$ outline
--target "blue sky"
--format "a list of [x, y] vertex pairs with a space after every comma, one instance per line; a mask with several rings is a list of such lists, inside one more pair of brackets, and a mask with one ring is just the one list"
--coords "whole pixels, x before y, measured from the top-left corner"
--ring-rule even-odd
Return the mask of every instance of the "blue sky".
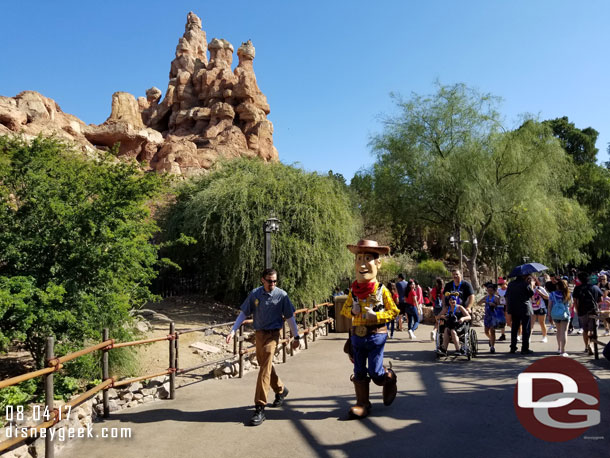
[[411, 1], [230, 1], [108, 1], [103, 2], [59, 1], [2, 2], [1, 19], [2, 67], [0, 73], [0, 95], [11, 97], [24, 90], [34, 90], [56, 100], [62, 109], [89, 123], [100, 124], [109, 116], [112, 92], [123, 90], [142, 97], [148, 87], [156, 86], [165, 92], [176, 45], [183, 33], [187, 12], [194, 11], [202, 20], [208, 41], [215, 37], [228, 39], [235, 47], [251, 38], [257, 53], [254, 65], [260, 89], [267, 95], [275, 128], [274, 141], [283, 163], [300, 165], [310, 171], [342, 173], [349, 180], [358, 169], [371, 165], [374, 159], [367, 144], [371, 135], [381, 131], [380, 116], [395, 112], [389, 92], [431, 94], [436, 80], [446, 85], [460, 82], [504, 98], [501, 108], [509, 127], [515, 127], [521, 113], [532, 113], [542, 120], [566, 116], [580, 128], [592, 127], [600, 132], [598, 161], [608, 161], [607, 148], [610, 138], [610, 64], [607, 33], [610, 16], [610, 3], [604, 0], [570, 1], [561, 0]]

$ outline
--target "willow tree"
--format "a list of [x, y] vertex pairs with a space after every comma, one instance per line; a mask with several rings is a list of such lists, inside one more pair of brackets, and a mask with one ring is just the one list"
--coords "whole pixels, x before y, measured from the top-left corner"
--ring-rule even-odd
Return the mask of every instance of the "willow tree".
[[[386, 119], [383, 132], [370, 140], [377, 159], [371, 171], [374, 184], [373, 198], [385, 212], [385, 223], [404, 228], [417, 228], [418, 232], [434, 231], [437, 237], [455, 236], [472, 241], [465, 246], [464, 260], [468, 266], [473, 284], [478, 287], [477, 258], [489, 235], [507, 241], [509, 233], [529, 241], [535, 231], [545, 229], [559, 232], [559, 222], [565, 214], [566, 206], [577, 216], [578, 227], [572, 228], [578, 233], [571, 241], [576, 250], [591, 237], [588, 220], [576, 202], [562, 197], [561, 190], [572, 183], [573, 165], [548, 127], [532, 120], [526, 120], [519, 129], [508, 131], [498, 110], [499, 99], [488, 94], [483, 94], [462, 84], [438, 87], [438, 92], [430, 96], [413, 95], [408, 101], [395, 97], [400, 114]], [[547, 253], [560, 238], [560, 234], [546, 239], [538, 253]], [[530, 228], [531, 232], [515, 232], [514, 224]], [[528, 212], [528, 208], [545, 208], [544, 214]], [[555, 210], [560, 200], [564, 208], [563, 212]], [[579, 258], [572, 251], [565, 257]]]
[[263, 223], [273, 212], [281, 221], [280, 231], [272, 237], [273, 267], [278, 269], [281, 287], [288, 291], [295, 303], [307, 304], [327, 297], [338, 280], [350, 272], [352, 259], [345, 245], [357, 240], [360, 229], [360, 221], [345, 185], [333, 177], [323, 176], [279, 163], [268, 164], [258, 160], [240, 159], [221, 164], [209, 174], [189, 181], [179, 189], [176, 202], [169, 210], [164, 222], [169, 240], [177, 240], [186, 236], [196, 241], [194, 245], [173, 251], [170, 256], [185, 270], [202, 275], [209, 292], [224, 299], [240, 300], [246, 291], [259, 285], [260, 275], [263, 268]]

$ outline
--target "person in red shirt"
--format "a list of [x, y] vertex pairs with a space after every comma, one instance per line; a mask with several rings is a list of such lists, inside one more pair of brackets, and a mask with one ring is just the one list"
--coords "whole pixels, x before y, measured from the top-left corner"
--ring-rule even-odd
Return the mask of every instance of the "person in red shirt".
[[415, 339], [416, 337], [413, 330], [416, 330], [419, 322], [418, 315], [421, 314], [421, 304], [419, 300], [419, 296], [415, 282], [411, 279], [408, 283], [407, 288], [405, 295], [406, 309], [406, 314], [408, 318], [408, 331], [410, 339]]

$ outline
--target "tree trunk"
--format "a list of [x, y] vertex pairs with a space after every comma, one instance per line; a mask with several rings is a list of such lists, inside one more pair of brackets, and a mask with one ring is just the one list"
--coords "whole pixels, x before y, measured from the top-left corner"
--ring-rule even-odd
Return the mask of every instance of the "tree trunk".
[[479, 282], [477, 268], [478, 248], [477, 244], [473, 246], [472, 255], [466, 259], [466, 263], [470, 276], [471, 283], [475, 293], [478, 292], [480, 287]]

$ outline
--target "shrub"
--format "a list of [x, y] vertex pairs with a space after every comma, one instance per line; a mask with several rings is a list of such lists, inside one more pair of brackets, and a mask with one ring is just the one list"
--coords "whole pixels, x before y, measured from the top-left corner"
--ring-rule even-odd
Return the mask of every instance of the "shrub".
[[308, 304], [327, 297], [335, 284], [352, 269], [353, 259], [345, 245], [357, 241], [360, 225], [346, 188], [338, 180], [278, 163], [265, 163], [259, 160], [239, 159], [218, 165], [210, 174], [188, 181], [179, 189], [176, 204], [169, 208], [163, 224], [167, 231], [168, 241], [177, 240], [185, 235], [197, 241], [195, 245], [167, 248], [171, 258], [181, 265], [186, 274], [202, 276], [208, 292], [224, 299], [238, 301], [251, 289], [260, 285], [260, 274], [263, 268], [263, 223], [273, 212], [281, 221], [281, 230], [272, 236], [273, 267], [278, 270], [282, 289], [287, 290], [295, 304]]
[[137, 165], [118, 162], [109, 156], [87, 159], [56, 139], [39, 137], [30, 142], [18, 137], [0, 137], [0, 341], [6, 343], [8, 338], [23, 340], [40, 368], [44, 362], [44, 348], [47, 336], [56, 336], [57, 355], [82, 346], [87, 341], [101, 341], [101, 328], [110, 327], [112, 337], [118, 339], [129, 337], [129, 310], [152, 298], [147, 286], [156, 275], [157, 249], [150, 241], [157, 228], [152, 219], [146, 203], [163, 189], [163, 178], [156, 174], [144, 174]]

